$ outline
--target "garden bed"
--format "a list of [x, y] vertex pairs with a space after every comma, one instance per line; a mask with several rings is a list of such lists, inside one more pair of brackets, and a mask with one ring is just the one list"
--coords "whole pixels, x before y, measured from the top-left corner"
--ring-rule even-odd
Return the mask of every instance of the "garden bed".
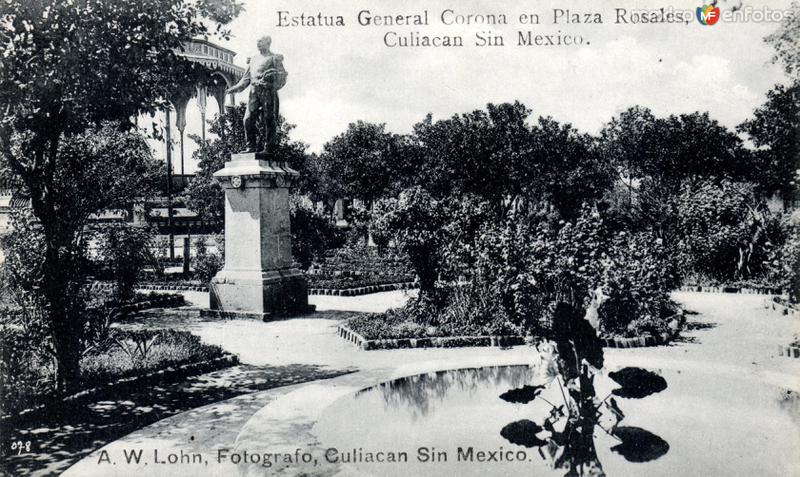
[[131, 303], [126, 303], [119, 305], [108, 307], [112, 310], [125, 314], [152, 308], [180, 307], [185, 305], [185, 301], [183, 295], [173, 294], [159, 294], [151, 293]]
[[[66, 401], [88, 398], [113, 388], [128, 386], [140, 386], [156, 381], [182, 379], [187, 376], [216, 370], [238, 364], [238, 358], [213, 345], [202, 343], [200, 338], [186, 331], [166, 330], [138, 330], [132, 331], [112, 330], [108, 337], [87, 351], [81, 360], [81, 385], [82, 389], [66, 397], [56, 395], [52, 386], [54, 371], [47, 361], [37, 360], [35, 356], [30, 354], [30, 347], [19, 339], [20, 335], [13, 330], [5, 329], [3, 335], [3, 346], [13, 346], [3, 354], [7, 361], [2, 379], [6, 385], [3, 390], [3, 419], [22, 415], [38, 409]], [[24, 367], [24, 373], [13, 371]]]
[[[336, 333], [342, 338], [353, 343], [363, 350], [381, 350], [411, 348], [442, 348], [465, 347], [496, 346], [503, 347], [520, 345], [533, 342], [533, 338], [516, 335], [449, 336], [368, 339], [353, 330], [345, 324], [340, 324]], [[636, 348], [656, 346], [669, 343], [677, 336], [678, 332], [670, 333], [664, 333], [633, 338], [615, 337], [600, 338], [604, 347], [615, 348]]]

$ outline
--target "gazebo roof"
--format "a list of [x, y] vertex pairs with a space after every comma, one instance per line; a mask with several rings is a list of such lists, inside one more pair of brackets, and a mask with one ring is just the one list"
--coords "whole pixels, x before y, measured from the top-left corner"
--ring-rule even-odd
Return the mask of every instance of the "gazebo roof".
[[213, 43], [204, 39], [195, 39], [184, 43], [182, 51], [177, 51], [177, 54], [187, 59], [187, 60], [201, 64], [213, 71], [217, 71], [225, 77], [229, 84], [233, 84], [239, 81], [245, 72], [245, 69], [233, 63], [236, 52]]

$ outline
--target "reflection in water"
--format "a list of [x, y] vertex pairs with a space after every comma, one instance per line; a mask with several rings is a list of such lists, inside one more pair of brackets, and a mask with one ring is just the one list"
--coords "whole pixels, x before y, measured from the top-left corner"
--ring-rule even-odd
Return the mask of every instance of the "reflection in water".
[[522, 388], [514, 389], [500, 395], [500, 398], [511, 403], [528, 403], [534, 400], [541, 392], [546, 387], [538, 385], [534, 386], [524, 385]]
[[665, 455], [669, 449], [668, 443], [658, 436], [644, 429], [619, 425], [626, 417], [616, 398], [640, 399], [667, 389], [667, 383], [660, 375], [641, 368], [625, 368], [607, 375], [620, 386], [603, 399], [598, 398], [595, 391], [595, 378], [603, 367], [604, 359], [602, 344], [596, 331], [582, 313], [565, 304], [556, 306], [551, 335], [536, 345], [539, 363], [536, 367], [520, 366], [487, 367], [425, 374], [397, 380], [361, 391], [355, 398], [371, 396], [378, 392], [386, 408], [406, 410], [412, 421], [422, 421], [454, 403], [456, 396], [477, 396], [488, 388], [508, 391], [499, 394], [500, 399], [526, 413], [525, 418], [497, 427], [487, 424], [487, 432], [495, 433], [497, 429], [504, 440], [514, 445], [532, 449], [555, 469], [564, 470], [566, 476], [601, 476], [605, 474], [595, 448], [595, 431], [604, 432], [618, 442], [609, 449], [630, 462], [648, 462]]
[[526, 366], [504, 366], [463, 369], [457, 372], [445, 371], [414, 376], [393, 381], [360, 391], [356, 397], [376, 390], [380, 391], [387, 406], [395, 408], [405, 408], [410, 410], [414, 419], [426, 416], [434, 410], [435, 406], [442, 403], [447, 393], [453, 390], [457, 390], [463, 393], [472, 394], [480, 387], [488, 383], [493, 385], [517, 387], [532, 379], [532, 371]]
[[609, 373], [609, 377], [622, 387], [613, 390], [612, 393], [617, 396], [627, 398], [640, 399], [655, 393], [661, 392], [667, 388], [667, 384], [665, 379], [659, 375], [650, 371], [641, 368], [633, 367], [628, 367], [619, 371]]
[[668, 443], [658, 436], [646, 430], [636, 427], [630, 427], [620, 426], [614, 427], [611, 432], [613, 436], [619, 439], [621, 443], [611, 448], [611, 450], [621, 455], [627, 460], [631, 462], [647, 462], [658, 458], [666, 454], [669, 449]]
[[[549, 341], [540, 343], [540, 352], [552, 362], [545, 367], [556, 372], [550, 374], [549, 385], [560, 387], [563, 405], [549, 403], [549, 414], [543, 417], [541, 424], [526, 419], [508, 424], [500, 434], [513, 444], [539, 448], [540, 454], [546, 457], [555, 468], [566, 469], [566, 476], [598, 476], [605, 475], [597, 454], [594, 439], [595, 429], [600, 428], [621, 443], [610, 449], [631, 462], [646, 462], [663, 456], [669, 449], [667, 442], [646, 430], [635, 427], [618, 426], [625, 416], [614, 398], [597, 399], [594, 386], [594, 377], [602, 367], [604, 358], [601, 343], [596, 331], [579, 311], [566, 304], [559, 304], [555, 310], [552, 335]], [[618, 397], [639, 399], [666, 389], [667, 383], [661, 376], [640, 368], [625, 368], [617, 372], [610, 373], [609, 377], [621, 386], [611, 392]], [[610, 413], [614, 423], [608, 430], [599, 424], [603, 409]], [[504, 400], [510, 394], [519, 395], [524, 389], [512, 390], [500, 396]]]

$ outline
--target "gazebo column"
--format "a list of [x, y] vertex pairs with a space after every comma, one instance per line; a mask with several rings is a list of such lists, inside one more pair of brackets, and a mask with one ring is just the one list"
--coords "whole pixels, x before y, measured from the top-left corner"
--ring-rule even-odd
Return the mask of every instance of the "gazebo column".
[[[225, 91], [227, 88], [227, 84], [223, 82], [222, 83], [214, 85], [212, 92], [215, 99], [218, 105], [219, 109], [219, 114], [220, 118], [224, 116], [225, 112], [225, 99], [226, 95]], [[220, 125], [220, 135], [223, 139], [225, 136], [224, 120]]]
[[175, 96], [171, 101], [175, 108], [176, 112], [176, 126], [180, 133], [180, 167], [181, 175], [185, 174], [184, 149], [185, 128], [187, 123], [186, 118], [186, 114], [188, 102], [191, 96], [188, 94], [184, 93]]
[[205, 142], [206, 132], [206, 116], [207, 100], [206, 102], [208, 91], [206, 85], [198, 85], [197, 90], [197, 102], [198, 108], [200, 112], [201, 118], [201, 138], [203, 142]]

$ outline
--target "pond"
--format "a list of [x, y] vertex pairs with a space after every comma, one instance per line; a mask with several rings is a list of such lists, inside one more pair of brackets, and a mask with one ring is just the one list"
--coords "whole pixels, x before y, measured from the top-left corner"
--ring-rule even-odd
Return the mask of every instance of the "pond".
[[753, 380], [666, 371], [629, 367], [611, 373], [592, 368], [585, 362], [575, 367], [552, 367], [545, 361], [537, 366], [502, 366], [452, 370], [413, 376], [381, 384], [342, 398], [329, 407], [314, 428], [328, 459], [357, 474], [397, 476], [572, 475], [670, 475], [798, 475], [796, 451], [800, 443], [797, 418], [797, 394], [766, 386], [753, 386]]

